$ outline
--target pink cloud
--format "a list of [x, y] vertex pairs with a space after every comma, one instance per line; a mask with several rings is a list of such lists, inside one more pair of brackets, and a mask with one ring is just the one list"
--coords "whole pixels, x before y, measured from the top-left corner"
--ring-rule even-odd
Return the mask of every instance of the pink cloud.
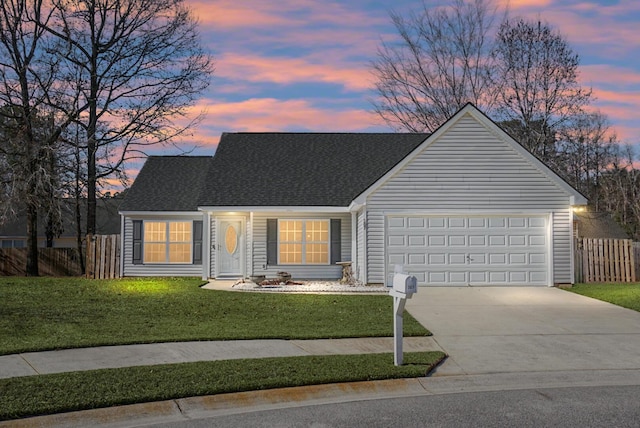
[[282, 0], [270, 2], [259, 0], [244, 0], [240, 2], [231, 0], [220, 0], [213, 2], [193, 0], [187, 2], [201, 23], [224, 29], [243, 28], [280, 28], [285, 27], [308, 28], [313, 24], [369, 27], [373, 24], [387, 23], [380, 15], [372, 15], [364, 11], [348, 7], [348, 3], [310, 0]]
[[293, 129], [344, 131], [357, 131], [369, 127], [376, 126], [376, 118], [368, 111], [357, 109], [333, 109], [316, 107], [306, 100], [280, 100], [272, 98], [255, 98], [237, 102], [226, 103], [222, 102], [213, 104], [208, 108], [207, 124], [213, 124], [222, 131], [239, 131], [272, 132]]
[[[260, 28], [276, 26], [278, 27], [291, 25], [291, 21], [285, 17], [276, 15], [270, 11], [260, 7], [260, 3], [252, 4], [248, 2], [228, 1], [223, 0], [214, 2], [204, 1], [188, 1], [188, 4], [201, 24], [215, 27], [215, 29], [231, 29], [241, 27], [256, 28]], [[262, 2], [262, 6], [268, 2]]]
[[633, 88], [640, 89], [640, 73], [636, 70], [616, 66], [607, 64], [596, 64], [592, 65], [584, 65], [580, 67], [580, 80], [585, 84], [599, 86], [604, 86], [620, 88]]
[[324, 59], [332, 64], [322, 63], [315, 63], [303, 58], [252, 56], [229, 53], [221, 56], [216, 75], [232, 79], [242, 76], [246, 81], [285, 84], [304, 82], [317, 82], [337, 84], [354, 91], [364, 91], [371, 87], [368, 70], [364, 64], [360, 67], [333, 61], [332, 57]]

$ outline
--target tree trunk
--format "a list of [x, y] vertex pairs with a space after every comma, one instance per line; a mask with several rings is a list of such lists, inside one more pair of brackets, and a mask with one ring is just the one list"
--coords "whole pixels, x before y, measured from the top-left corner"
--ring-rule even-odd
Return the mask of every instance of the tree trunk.
[[27, 246], [26, 269], [26, 276], [39, 276], [38, 251], [37, 214], [37, 208], [36, 204], [29, 202], [27, 206]]

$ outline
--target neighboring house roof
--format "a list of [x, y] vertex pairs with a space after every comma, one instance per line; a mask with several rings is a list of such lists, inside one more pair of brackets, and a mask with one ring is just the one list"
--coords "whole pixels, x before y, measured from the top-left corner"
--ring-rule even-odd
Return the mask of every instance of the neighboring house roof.
[[120, 207], [120, 211], [197, 211], [199, 197], [206, 174], [213, 160], [212, 156], [151, 156], [146, 161], [131, 188], [127, 191], [124, 202]]
[[199, 201], [199, 206], [317, 206], [346, 207], [361, 193], [392, 168], [427, 138], [429, 134], [375, 133], [224, 133], [216, 152], [215, 159], [206, 181], [206, 186]]
[[[120, 218], [118, 212], [120, 205], [123, 201], [123, 197], [98, 198], [96, 208], [96, 232], [99, 234], [120, 234]], [[61, 203], [62, 223], [63, 231], [59, 238], [76, 236], [75, 205], [75, 199], [64, 199]], [[13, 220], [6, 223], [0, 227], [0, 237], [26, 237], [26, 215], [22, 212]], [[83, 233], [86, 231], [86, 216], [87, 206], [86, 199], [80, 200], [81, 222], [81, 229]], [[39, 215], [38, 222], [38, 237], [45, 237], [45, 218]]]
[[574, 218], [577, 223], [577, 236], [580, 238], [607, 239], [630, 239], [629, 235], [622, 228], [607, 212], [574, 212]]

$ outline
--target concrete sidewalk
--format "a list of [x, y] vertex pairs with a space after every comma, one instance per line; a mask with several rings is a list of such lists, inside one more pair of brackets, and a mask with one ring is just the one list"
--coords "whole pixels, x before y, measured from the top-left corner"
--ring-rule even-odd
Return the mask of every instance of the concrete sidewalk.
[[[225, 341], [202, 341], [110, 346], [15, 354], [0, 356], [0, 378], [5, 378], [75, 371], [190, 362], [253, 358], [347, 354], [379, 353], [393, 352], [393, 337], [377, 338], [330, 339], [314, 340], [247, 340]], [[411, 337], [404, 339], [404, 352], [440, 351], [440, 348], [431, 337]]]

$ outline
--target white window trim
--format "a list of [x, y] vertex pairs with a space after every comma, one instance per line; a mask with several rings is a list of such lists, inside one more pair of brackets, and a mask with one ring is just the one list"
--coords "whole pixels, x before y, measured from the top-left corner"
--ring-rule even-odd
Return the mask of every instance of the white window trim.
[[[331, 265], [331, 222], [329, 219], [299, 218], [294, 219], [292, 218], [278, 218], [277, 243], [277, 251], [278, 265], [285, 266], [326, 266]], [[281, 252], [280, 246], [281, 246], [280, 234], [281, 226], [280, 227], [282, 221], [298, 221], [302, 222], [302, 228], [301, 255], [302, 259], [301, 263], [282, 263], [280, 258]], [[313, 243], [319, 243], [321, 244], [326, 242], [327, 246], [327, 263], [306, 263], [306, 247], [307, 243], [305, 238], [306, 230], [306, 223], [310, 221], [321, 221], [327, 224], [328, 237], [327, 241], [313, 241]], [[293, 244], [298, 243], [295, 241], [285, 241], [286, 243]]]
[[[150, 220], [143, 220], [142, 259], [144, 265], [164, 265], [168, 264], [173, 265], [188, 265], [193, 264], [193, 238], [194, 240], [193, 231], [193, 220]], [[170, 223], [190, 223], [190, 235], [191, 237], [189, 241], [190, 259], [188, 262], [170, 262], [170, 244], [188, 243], [185, 241], [170, 242]], [[165, 241], [146, 241], [146, 235], [144, 232], [146, 223], [165, 223]], [[158, 262], [149, 262], [145, 261], [145, 254], [147, 243], [152, 244], [165, 244], [165, 260]]]

